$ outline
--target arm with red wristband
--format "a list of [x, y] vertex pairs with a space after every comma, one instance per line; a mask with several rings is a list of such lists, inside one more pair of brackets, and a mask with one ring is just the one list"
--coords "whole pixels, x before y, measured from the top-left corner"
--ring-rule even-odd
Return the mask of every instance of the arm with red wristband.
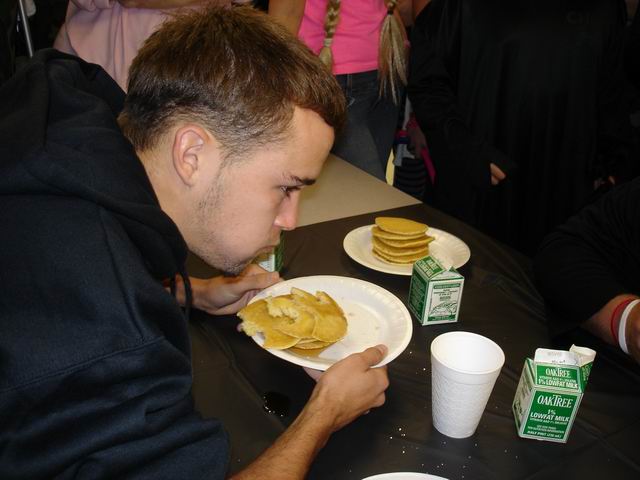
[[619, 186], [569, 220], [546, 238], [535, 260], [535, 267], [537, 283], [548, 308], [550, 329], [553, 336], [563, 335], [578, 327], [584, 328], [608, 343], [616, 346], [640, 362], [640, 305], [640, 275], [640, 178]]
[[603, 339], [608, 343], [618, 346], [626, 353], [632, 356], [640, 363], [640, 307], [636, 306], [640, 303], [638, 296], [630, 294], [621, 294], [611, 299], [607, 304], [584, 323], [584, 327], [592, 333]]

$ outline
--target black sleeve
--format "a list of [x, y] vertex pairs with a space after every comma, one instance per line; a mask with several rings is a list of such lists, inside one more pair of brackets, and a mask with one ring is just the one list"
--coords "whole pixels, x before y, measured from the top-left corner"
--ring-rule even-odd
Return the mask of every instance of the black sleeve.
[[628, 34], [625, 49], [625, 65], [627, 74], [629, 79], [636, 89], [640, 91], [640, 5], [636, 11], [633, 21], [628, 30]]
[[594, 177], [602, 179], [613, 176], [619, 184], [632, 178], [638, 173], [637, 141], [634, 137], [630, 119], [633, 91], [624, 73], [625, 32], [626, 10], [625, 3], [619, 0], [615, 17], [611, 24], [611, 28], [607, 35], [603, 64], [600, 68], [598, 95], [598, 164]]
[[640, 178], [614, 189], [594, 204], [589, 206], [545, 238], [534, 262], [536, 281], [551, 313], [551, 333], [562, 333], [576, 327], [597, 312], [612, 298], [623, 293], [640, 293]]

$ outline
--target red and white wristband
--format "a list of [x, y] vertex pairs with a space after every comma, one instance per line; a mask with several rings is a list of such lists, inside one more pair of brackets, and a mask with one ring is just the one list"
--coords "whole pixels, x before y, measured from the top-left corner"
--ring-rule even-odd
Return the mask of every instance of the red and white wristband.
[[619, 322], [617, 334], [617, 338], [620, 348], [627, 354], [629, 354], [628, 348], [626, 340], [626, 326], [629, 315], [632, 309], [639, 303], [640, 303], [640, 299], [634, 299], [636, 300], [629, 301], [624, 308]]

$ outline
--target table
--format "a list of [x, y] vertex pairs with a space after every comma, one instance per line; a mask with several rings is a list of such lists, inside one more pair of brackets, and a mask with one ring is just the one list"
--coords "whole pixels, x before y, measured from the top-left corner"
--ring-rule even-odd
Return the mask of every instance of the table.
[[331, 220], [349, 217], [370, 212], [422, 203], [420, 201], [357, 168], [336, 156], [330, 155], [325, 164], [321, 175], [317, 183], [302, 190], [298, 225], [299, 227]]
[[[466, 278], [459, 323], [424, 327], [416, 323], [409, 347], [389, 365], [390, 384], [386, 404], [334, 434], [313, 465], [308, 479], [360, 479], [374, 474], [397, 471], [425, 472], [451, 479], [471, 479], [640, 478], [640, 408], [640, 368], [617, 351], [582, 332], [552, 344], [548, 335], [543, 302], [534, 287], [530, 260], [468, 226], [428, 206], [417, 204], [384, 210], [384, 214], [411, 218], [452, 233], [465, 241], [472, 251], [471, 261], [459, 270]], [[201, 312], [193, 312], [191, 327], [193, 341], [194, 393], [197, 408], [206, 416], [221, 417], [231, 437], [232, 448], [230, 472], [238, 471], [272, 442], [298, 414], [315, 384], [301, 368], [279, 359], [258, 347], [251, 339], [236, 331], [236, 317], [212, 318]], [[453, 330], [467, 330], [490, 337], [504, 349], [506, 360], [476, 433], [468, 439], [454, 440], [439, 433], [432, 427], [429, 343], [436, 335]], [[598, 351], [587, 389], [567, 445], [518, 438], [510, 408], [525, 358], [533, 356], [537, 347], [569, 348], [571, 341]], [[375, 272], [352, 261], [341, 248], [344, 236], [354, 228], [372, 223], [378, 213], [370, 212], [307, 225], [285, 235], [285, 261], [282, 273], [285, 278], [322, 274], [341, 275], [368, 280], [392, 292], [406, 303], [410, 278]], [[280, 394], [290, 403], [284, 417], [264, 411], [262, 397], [266, 392]]]

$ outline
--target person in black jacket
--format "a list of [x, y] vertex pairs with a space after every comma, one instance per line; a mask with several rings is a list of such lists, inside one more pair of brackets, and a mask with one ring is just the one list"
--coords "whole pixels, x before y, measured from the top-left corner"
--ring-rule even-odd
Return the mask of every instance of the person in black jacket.
[[631, 21], [627, 29], [626, 43], [625, 48], [625, 71], [630, 82], [637, 91], [640, 92], [640, 10], [636, 1], [633, 6], [631, 2], [627, 2], [628, 7], [633, 8], [633, 12], [629, 12]]
[[[259, 253], [276, 245], [281, 231], [295, 228], [300, 189], [316, 180], [346, 109], [336, 81], [307, 49], [260, 13], [247, 8], [210, 8], [177, 16], [151, 36], [132, 65], [128, 97], [100, 67], [52, 50], [45, 50], [0, 89], [0, 361], [0, 479], [73, 478], [224, 478], [229, 454], [227, 437], [219, 421], [202, 419], [193, 409], [190, 346], [186, 321], [191, 306], [213, 313], [235, 313], [256, 291], [279, 280], [277, 276], [246, 265]], [[331, 433], [382, 402], [388, 382], [385, 368], [370, 369], [383, 358], [386, 349], [381, 345], [339, 361], [320, 378], [307, 405], [288, 430], [237, 478], [301, 478]], [[213, 266], [237, 276], [191, 282], [184, 270], [188, 247]], [[164, 285], [177, 279], [176, 299]]]
[[589, 206], [546, 237], [535, 259], [535, 271], [538, 285], [550, 311], [550, 331], [555, 336], [566, 333], [580, 326], [613, 345], [619, 346], [640, 363], [640, 302], [636, 301], [640, 296], [640, 178], [613, 189], [597, 202]]
[[619, 183], [632, 177], [637, 164], [634, 152], [635, 141], [629, 119], [629, 97], [623, 76], [624, 32], [626, 13], [624, 0], [557, 1], [553, 0], [504, 2], [497, 0], [433, 0], [416, 19], [412, 34], [408, 92], [417, 120], [427, 139], [436, 170], [435, 206], [458, 217], [528, 255], [533, 255], [545, 235], [590, 201], [595, 186], [612, 178]]

